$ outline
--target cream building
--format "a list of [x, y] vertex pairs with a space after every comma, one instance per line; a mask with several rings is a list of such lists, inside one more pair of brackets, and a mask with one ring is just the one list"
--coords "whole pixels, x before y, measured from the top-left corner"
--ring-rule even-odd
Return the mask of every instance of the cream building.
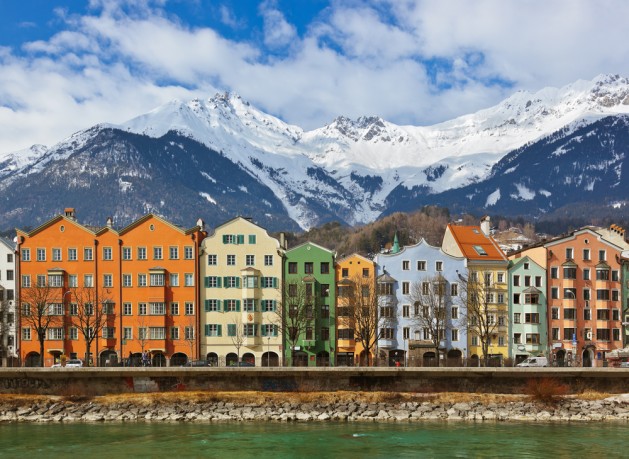
[[282, 338], [278, 325], [281, 296], [281, 287], [283, 268], [284, 244], [269, 235], [266, 230], [246, 218], [237, 217], [216, 228], [213, 234], [204, 239], [201, 250], [201, 333], [200, 340], [201, 353], [212, 366], [231, 366], [235, 365], [276, 366], [281, 365]]

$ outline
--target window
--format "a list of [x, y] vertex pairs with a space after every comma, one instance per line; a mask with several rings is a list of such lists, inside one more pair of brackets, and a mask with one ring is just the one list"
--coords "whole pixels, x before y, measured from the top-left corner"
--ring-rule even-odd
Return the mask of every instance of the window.
[[215, 276], [208, 276], [204, 278], [205, 283], [205, 287], [208, 288], [220, 288], [221, 286], [221, 277]]
[[169, 276], [169, 282], [171, 287], [178, 287], [179, 285], [179, 274], [177, 273], [170, 273]]
[[330, 317], [330, 306], [326, 304], [322, 304], [324, 305], [321, 305], [321, 318], [326, 319]]
[[149, 327], [149, 339], [154, 340], [164, 340], [165, 338], [165, 327]]
[[597, 310], [597, 320], [609, 320], [609, 310], [605, 309], [601, 309]]
[[520, 286], [520, 276], [518, 275], [514, 275], [513, 278], [513, 286]]
[[551, 299], [559, 299], [559, 288], [557, 287], [551, 287]]
[[551, 267], [551, 278], [554, 279], [558, 279], [558, 267]]
[[571, 320], [575, 320], [576, 318], [576, 312], [575, 308], [564, 308], [563, 313], [564, 311], [564, 319]]
[[616, 321], [620, 320], [620, 310], [618, 309], [612, 309], [612, 320]]
[[560, 339], [559, 328], [552, 328], [551, 333], [552, 339], [553, 341], [557, 341]]
[[21, 283], [23, 288], [30, 288], [31, 286], [31, 279], [30, 275], [22, 275], [22, 283]]
[[410, 282], [402, 282], [402, 294], [407, 295], [409, 294], [410, 290]]
[[53, 248], [52, 251], [52, 261], [62, 261], [62, 258], [61, 249], [57, 248]]
[[178, 260], [179, 258], [179, 247], [177, 246], [170, 246], [169, 249], [169, 259], [174, 260]]
[[138, 330], [138, 339], [143, 340], [147, 339], [148, 337], [147, 328], [145, 327], [139, 327]]
[[138, 247], [137, 250], [137, 259], [140, 260], [146, 260], [147, 258], [146, 247]]
[[153, 247], [153, 259], [156, 260], [162, 260], [163, 258], [163, 256], [162, 247], [156, 246], [158, 247]]
[[288, 273], [291, 274], [297, 274], [297, 262], [289, 262], [288, 265]]
[[583, 260], [585, 261], [589, 261], [590, 259], [590, 249], [583, 249]]
[[246, 266], [255, 266], [255, 255], [247, 255], [246, 254], [245, 261]]
[[71, 288], [77, 288], [78, 286], [78, 275], [74, 274], [70, 274], [72, 275], [68, 275], [68, 286]]
[[49, 328], [47, 329], [48, 333], [47, 339], [50, 340], [63, 340], [63, 328], [59, 327], [59, 328], [54, 327], [56, 328]]
[[519, 313], [514, 313], [514, 317], [513, 321], [515, 324], [519, 324], [521, 320], [521, 314]]
[[21, 329], [21, 337], [22, 341], [30, 341], [31, 339], [31, 329], [26, 327]]
[[92, 261], [93, 259], [93, 249], [90, 247], [85, 247], [84, 250], [84, 256], [83, 254], [84, 261]]
[[441, 261], [436, 261], [435, 264], [435, 270], [438, 271], [442, 271], [443, 269], [443, 262]]
[[147, 285], [147, 275], [145, 274], [138, 274], [138, 286], [141, 287], [146, 287]]
[[304, 273], [307, 274], [313, 274], [313, 262], [305, 262], [304, 265]]
[[525, 323], [530, 324], [539, 324], [539, 313], [525, 313]]
[[165, 277], [163, 273], [151, 273], [150, 276], [150, 285], [153, 286], [164, 286], [165, 284]]
[[420, 271], [426, 271], [426, 261], [422, 260], [418, 260], [420, 261], [417, 261], [417, 270]]
[[564, 267], [563, 270], [563, 275], [564, 279], [576, 279], [576, 274], [577, 270], [576, 267]]
[[505, 337], [503, 336], [499, 336], [498, 339], [498, 346], [505, 346]]
[[36, 251], [36, 256], [37, 261], [46, 261], [46, 252], [45, 248], [37, 248]]
[[587, 308], [583, 309], [583, 314], [585, 322], [586, 321], [591, 320], [591, 310], [592, 309]]
[[539, 294], [535, 293], [536, 294], [526, 294], [524, 295], [525, 299], [525, 304], [539, 304]]
[[122, 259], [125, 260], [131, 260], [132, 258], [132, 252], [131, 247], [123, 247], [122, 250]]
[[500, 283], [504, 283], [504, 274], [503, 272], [499, 272], [498, 274], [497, 272], [497, 282]]
[[165, 303], [161, 302], [151, 302], [150, 304], [149, 302], [149, 307], [150, 315], [165, 315], [166, 313]]
[[608, 329], [597, 329], [596, 332], [596, 339], [600, 341], [609, 341], [610, 339], [610, 330]]
[[[21, 255], [22, 261], [23, 261], [27, 262], [31, 260], [30, 253], [30, 249], [28, 248], [25, 248], [21, 249]], [[30, 333], [30, 328], [29, 331]]]
[[620, 339], [620, 329], [612, 329], [612, 340], [615, 341], [619, 341]]
[[404, 327], [402, 331], [403, 331], [403, 339], [405, 339], [406, 340], [410, 338], [410, 328], [408, 327]]
[[535, 333], [527, 333], [526, 336], [526, 344], [537, 345], [540, 343], [540, 335]]
[[77, 327], [70, 327], [69, 330], [69, 339], [72, 340], [78, 340], [79, 332]]
[[236, 265], [236, 256], [233, 254], [228, 254], [226, 258], [226, 261], [228, 266], [232, 266]]
[[133, 336], [132, 327], [124, 327], [123, 330], [123, 339], [126, 340], [132, 340], [133, 338]]
[[330, 285], [328, 284], [321, 284], [321, 297], [329, 297], [330, 287]]
[[514, 345], [515, 344], [521, 344], [522, 342], [521, 333], [514, 333], [513, 338]]
[[619, 291], [617, 290], [613, 290], [611, 291], [612, 295], [611, 300], [614, 301], [618, 301], [619, 299]]
[[84, 287], [90, 288], [94, 287], [93, 276], [94, 275], [89, 274], [85, 274], [84, 277], [84, 281], [83, 283]]
[[185, 314], [186, 316], [190, 316], [194, 315], [194, 303], [192, 302], [186, 302], [184, 306], [185, 308]]
[[236, 336], [236, 324], [228, 324], [228, 336], [232, 337]]
[[220, 300], [214, 299], [206, 299], [204, 302], [204, 306], [205, 312], [220, 312]]
[[115, 327], [103, 327], [102, 330], [102, 338], [109, 339], [115, 339]]
[[273, 266], [273, 255], [264, 255], [264, 266]]
[[410, 316], [410, 305], [403, 305], [402, 308], [402, 316], [405, 318], [409, 318]]
[[217, 337], [221, 336], [221, 334], [222, 328], [220, 324], [206, 324], [205, 327], [205, 335], [208, 336]]
[[450, 289], [450, 295], [454, 297], [454, 296], [458, 296], [458, 284], [456, 283], [452, 283]]
[[248, 235], [248, 243], [251, 244], [256, 244], [256, 235]]
[[606, 259], [606, 251], [604, 250], [599, 250], [599, 261], [605, 261]]
[[612, 273], [611, 280], [615, 282], [618, 282], [619, 280], [619, 271], [617, 270], [613, 270]]
[[194, 274], [190, 273], [185, 273], [184, 276], [184, 286], [188, 287], [193, 286], [194, 286]]
[[609, 269], [605, 268], [602, 269], [598, 268], [596, 270], [596, 280], [605, 280], [605, 281], [609, 280], [610, 274], [610, 273]]
[[393, 307], [389, 306], [384, 306], [380, 308], [380, 316], [385, 318], [389, 318], [393, 317]]
[[559, 315], [559, 308], [555, 307], [551, 309], [551, 319], [555, 320], [559, 320], [560, 316]]
[[451, 309], [451, 319], [455, 320], [459, 318], [459, 308], [456, 306], [452, 306]]
[[573, 259], [574, 257], [574, 253], [573, 248], [567, 248], [565, 249], [566, 259]]
[[223, 278], [225, 288], [240, 288], [240, 278], [235, 276], [227, 276]]
[[[262, 284], [262, 288], [277, 288], [278, 286], [278, 279], [274, 277], [270, 277], [266, 276], [261, 278]], [[322, 291], [323, 293], [323, 288]]]
[[243, 305], [244, 311], [249, 312], [255, 312], [256, 310], [256, 300], [254, 299], [244, 299], [243, 301]]
[[130, 303], [123, 303], [123, 315], [132, 315], [132, 304]]
[[170, 328], [170, 339], [173, 340], [179, 340], [179, 328], [174, 326]]
[[609, 300], [610, 298], [610, 291], [606, 289], [597, 289], [596, 294], [597, 292], [597, 300]]
[[103, 277], [103, 286], [106, 288], [111, 288], [113, 285], [113, 276], [110, 274], [104, 274]]
[[215, 254], [208, 254], [208, 266], [217, 266], [217, 255]]
[[590, 269], [588, 268], [583, 268], [583, 280], [590, 280]]
[[325, 341], [329, 340], [330, 336], [329, 329], [328, 327], [322, 327], [321, 330], [321, 339]]
[[257, 336], [257, 324], [243, 324], [243, 332], [244, 336], [249, 337], [253, 337]]
[[408, 260], [403, 260], [402, 263], [402, 270], [408, 271], [409, 269], [410, 271], [410, 261]]
[[451, 341], [458, 341], [459, 339], [459, 330], [457, 329], [452, 329], [451, 332]]
[[145, 303], [139, 303], [138, 306], [138, 315], [146, 315], [147, 313], [147, 304]]
[[262, 308], [264, 312], [272, 312], [276, 311], [276, 300], [262, 300]]
[[471, 341], [471, 345], [474, 346], [478, 346], [479, 341], [478, 336], [472, 336]]
[[103, 260], [108, 260], [108, 261], [112, 260], [112, 248], [110, 247], [103, 247]]
[[63, 285], [63, 276], [61, 275], [49, 275], [48, 278], [48, 283], [49, 287], [62, 287]]
[[240, 310], [240, 300], [235, 300], [232, 299], [228, 300], [224, 300], [224, 308], [225, 312], [239, 312]]
[[513, 303], [516, 304], [520, 304], [520, 294], [518, 293], [514, 293], [513, 296]]
[[320, 273], [323, 274], [329, 274], [330, 271], [330, 267], [329, 262], [321, 262], [320, 265]]
[[430, 286], [429, 282], [424, 282], [426, 281], [422, 282], [422, 295], [429, 295], [430, 290]]
[[184, 259], [191, 260], [189, 259], [193, 259], [193, 247], [191, 246], [185, 246], [184, 249]]
[[564, 288], [563, 293], [563, 298], [566, 299], [572, 300], [576, 300], [576, 289], [574, 288]]

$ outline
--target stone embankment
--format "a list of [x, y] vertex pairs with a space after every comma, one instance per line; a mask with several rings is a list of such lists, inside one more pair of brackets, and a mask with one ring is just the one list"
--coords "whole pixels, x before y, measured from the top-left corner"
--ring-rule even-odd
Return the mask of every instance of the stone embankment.
[[317, 399], [316, 395], [308, 400], [272, 398], [250, 401], [244, 400], [231, 400], [209, 395], [193, 400], [179, 399], [146, 399], [102, 400], [98, 398], [79, 400], [57, 397], [41, 397], [35, 400], [0, 400], [0, 422], [31, 422], [35, 423], [78, 422], [170, 422], [270, 421], [285, 422], [318, 421], [368, 422], [458, 421], [525, 421], [529, 422], [578, 421], [629, 421], [629, 393], [596, 400], [586, 400], [574, 398], [564, 398], [551, 405], [544, 405], [528, 401], [526, 397], [512, 398], [508, 400], [490, 400], [474, 401], [473, 394], [468, 401], [452, 401], [436, 400], [429, 397], [403, 399], [392, 401], [373, 401], [373, 397], [346, 399], [335, 398], [331, 393]]

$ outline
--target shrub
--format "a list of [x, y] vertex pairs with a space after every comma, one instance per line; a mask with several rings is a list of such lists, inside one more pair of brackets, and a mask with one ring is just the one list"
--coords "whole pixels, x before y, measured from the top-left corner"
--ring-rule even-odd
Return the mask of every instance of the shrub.
[[569, 387], [566, 385], [553, 378], [532, 378], [528, 380], [524, 389], [524, 393], [529, 396], [531, 401], [548, 405], [556, 404], [560, 399], [568, 393]]

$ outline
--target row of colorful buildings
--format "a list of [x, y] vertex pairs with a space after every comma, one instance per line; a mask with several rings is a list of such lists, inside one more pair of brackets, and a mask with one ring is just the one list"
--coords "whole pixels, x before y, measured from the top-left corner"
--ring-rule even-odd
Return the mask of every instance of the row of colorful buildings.
[[557, 365], [603, 366], [607, 352], [624, 346], [629, 322], [629, 246], [622, 228], [585, 228], [507, 255], [492, 238], [488, 216], [477, 226], [448, 225], [440, 248], [424, 242], [401, 248], [395, 240], [391, 249], [370, 259], [358, 254], [340, 257], [332, 251], [310, 242], [289, 249], [282, 234], [276, 238], [247, 218], [237, 217], [207, 232], [203, 221], [186, 230], [150, 213], [122, 229], [115, 229], [111, 218], [101, 228], [80, 224], [72, 207], [31, 231], [18, 230], [14, 243], [0, 243], [0, 292], [3, 365], [49, 366], [66, 358], [79, 358], [100, 365], [125, 363], [140, 364], [142, 354], [149, 355], [153, 366], [176, 366], [200, 360], [212, 365], [301, 366], [410, 365], [512, 364], [533, 355], [545, 355]]

